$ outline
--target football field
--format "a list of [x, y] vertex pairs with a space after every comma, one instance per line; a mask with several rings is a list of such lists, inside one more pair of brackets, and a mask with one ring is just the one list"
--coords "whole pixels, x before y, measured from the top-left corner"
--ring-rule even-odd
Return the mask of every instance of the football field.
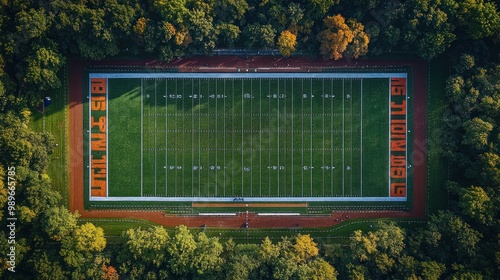
[[90, 73], [84, 127], [88, 127], [84, 136], [86, 143], [86, 181], [89, 201], [232, 201], [242, 199], [246, 201], [406, 201], [412, 184], [407, 171], [411, 166], [411, 88], [407, 84], [407, 73], [323, 73]]

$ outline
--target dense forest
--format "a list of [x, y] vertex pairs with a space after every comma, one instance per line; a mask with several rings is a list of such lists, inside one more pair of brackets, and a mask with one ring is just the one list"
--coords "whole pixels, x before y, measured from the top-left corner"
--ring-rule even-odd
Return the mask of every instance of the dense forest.
[[[0, 8], [0, 276], [9, 279], [128, 279], [449, 279], [500, 279], [500, 225], [499, 221], [500, 195], [500, 14], [495, 1], [482, 0], [182, 0], [1, 0]], [[443, 140], [441, 150], [452, 168], [446, 187], [449, 197], [447, 209], [430, 214], [424, 226], [407, 231], [394, 222], [378, 222], [370, 232], [354, 231], [346, 245], [317, 244], [308, 234], [275, 241], [266, 238], [259, 244], [239, 244], [192, 232], [182, 225], [170, 233], [161, 227], [130, 229], [123, 233], [123, 242], [108, 248], [103, 230], [90, 223], [78, 223], [78, 213], [69, 213], [46, 173], [50, 156], [56, 144], [51, 134], [32, 130], [29, 116], [39, 106], [42, 95], [62, 86], [61, 75], [71, 58], [100, 60], [112, 57], [148, 56], [168, 61], [176, 57], [211, 54], [214, 49], [246, 49], [255, 50], [276, 49], [284, 56], [303, 55], [337, 60], [386, 55], [393, 52], [413, 54], [432, 63], [437, 58], [449, 62], [449, 76], [440, 93], [447, 103], [439, 135]], [[16, 212], [15, 247], [9, 237], [13, 234], [7, 219], [12, 211]], [[13, 247], [16, 255], [15, 268], [9, 262]]]

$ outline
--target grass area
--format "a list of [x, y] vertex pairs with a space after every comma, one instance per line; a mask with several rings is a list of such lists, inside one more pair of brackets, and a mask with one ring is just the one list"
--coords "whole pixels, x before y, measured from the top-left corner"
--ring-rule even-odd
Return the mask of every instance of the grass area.
[[446, 98], [444, 91], [446, 80], [449, 74], [449, 64], [447, 58], [442, 56], [435, 59], [430, 63], [428, 83], [427, 104], [427, 162], [427, 210], [430, 215], [440, 209], [446, 209], [448, 200], [446, 191], [444, 186], [449, 174], [449, 168], [448, 163], [442, 153], [442, 148], [443, 143], [441, 139], [441, 130], [443, 126], [443, 115], [446, 108]]
[[63, 71], [60, 76], [63, 86], [58, 89], [52, 90], [47, 96], [51, 98], [52, 103], [41, 112], [37, 111], [32, 112], [31, 127], [36, 131], [47, 131], [53, 136], [57, 145], [52, 155], [50, 155], [50, 163], [48, 167], [47, 172], [52, 181], [52, 187], [61, 194], [62, 198], [61, 204], [69, 208], [69, 181], [68, 177], [69, 147], [69, 141], [67, 116], [68, 112], [68, 95], [67, 72]]
[[[266, 236], [275, 241], [279, 240], [285, 236], [292, 237], [298, 234], [309, 234], [319, 243], [346, 243], [353, 231], [358, 230], [365, 232], [373, 230], [377, 222], [385, 219], [358, 219], [354, 220], [348, 220], [334, 227], [322, 228], [295, 228], [273, 229], [255, 229], [251, 228], [247, 229], [243, 228], [237, 229], [211, 228], [204, 229], [203, 227], [189, 228], [193, 234], [200, 232], [204, 232], [210, 237], [219, 237], [222, 243], [232, 238], [236, 243], [255, 243], [260, 244]], [[82, 224], [87, 222], [91, 222], [95, 225], [103, 228], [106, 237], [111, 245], [123, 241], [121, 236], [122, 232], [132, 228], [149, 228], [157, 225], [144, 220], [124, 219], [80, 219], [78, 223]], [[410, 229], [422, 226], [424, 221], [420, 220], [406, 219], [394, 219], [401, 228]], [[166, 228], [169, 233], [173, 233], [174, 228]]]
[[388, 195], [388, 179], [380, 174], [388, 174], [388, 165], [379, 162], [388, 162], [388, 79], [177, 79], [109, 79], [108, 127], [109, 147], [109, 196], [164, 196], [173, 197], [186, 196], [263, 197], [284, 196], [307, 197], [321, 196], [336, 197], [363, 196], [384, 197]]

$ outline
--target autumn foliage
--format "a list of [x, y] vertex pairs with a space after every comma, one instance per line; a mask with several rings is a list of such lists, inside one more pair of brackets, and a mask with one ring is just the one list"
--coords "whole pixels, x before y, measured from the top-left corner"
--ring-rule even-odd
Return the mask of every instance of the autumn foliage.
[[282, 31], [278, 39], [278, 47], [279, 53], [285, 57], [287, 57], [291, 55], [296, 49], [297, 42], [296, 39], [296, 35], [291, 32], [287, 30], [283, 30], [285, 31]]
[[357, 58], [362, 55], [365, 55], [368, 51], [369, 36], [364, 31], [364, 25], [351, 18], [346, 22], [344, 17], [339, 14], [335, 16], [330, 16], [324, 19], [324, 24], [327, 28], [318, 34], [317, 38], [320, 42], [320, 51], [325, 59], [330, 59], [337, 60], [343, 57]]

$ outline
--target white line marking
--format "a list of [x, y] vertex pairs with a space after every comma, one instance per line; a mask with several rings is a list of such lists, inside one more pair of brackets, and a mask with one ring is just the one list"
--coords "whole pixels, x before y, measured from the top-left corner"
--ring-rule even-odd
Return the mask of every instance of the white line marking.
[[363, 194], [363, 97], [363, 79], [361, 79], [361, 85], [360, 104], [360, 189], [361, 193], [360, 195], [362, 198]]
[[391, 79], [389, 76], [389, 82], [388, 95], [389, 93], [388, 100], [388, 194], [389, 198], [391, 196], [390, 189], [391, 182], [390, 165], [390, 156], [391, 150], [390, 152], [391, 134], [390, 126], [391, 120], [391, 106], [390, 108], [391, 100], [391, 88], [392, 82], [391, 84]]
[[264, 78], [268, 79], [285, 78], [310, 78], [314, 79], [335, 78], [349, 79], [352, 78], [407, 78], [407, 73], [336, 73], [332, 72], [328, 73], [327, 72], [317, 73], [302, 73], [298, 72], [294, 73], [263, 73], [259, 72], [245, 73], [209, 73], [165, 72], [163, 73], [89, 73], [89, 78], [186, 78], [190, 79], [203, 78], [225, 78], [229, 79], [248, 78]]
[[143, 152], [143, 145], [144, 147], [143, 136], [144, 126], [143, 115], [144, 107], [143, 109], [144, 103], [143, 99], [144, 83], [144, 79], [141, 79], [141, 198], [143, 195], [143, 167], [144, 163]]
[[346, 195], [345, 194], [344, 190], [345, 182], [345, 154], [344, 156], [345, 150], [345, 79], [342, 79], [342, 196]]

